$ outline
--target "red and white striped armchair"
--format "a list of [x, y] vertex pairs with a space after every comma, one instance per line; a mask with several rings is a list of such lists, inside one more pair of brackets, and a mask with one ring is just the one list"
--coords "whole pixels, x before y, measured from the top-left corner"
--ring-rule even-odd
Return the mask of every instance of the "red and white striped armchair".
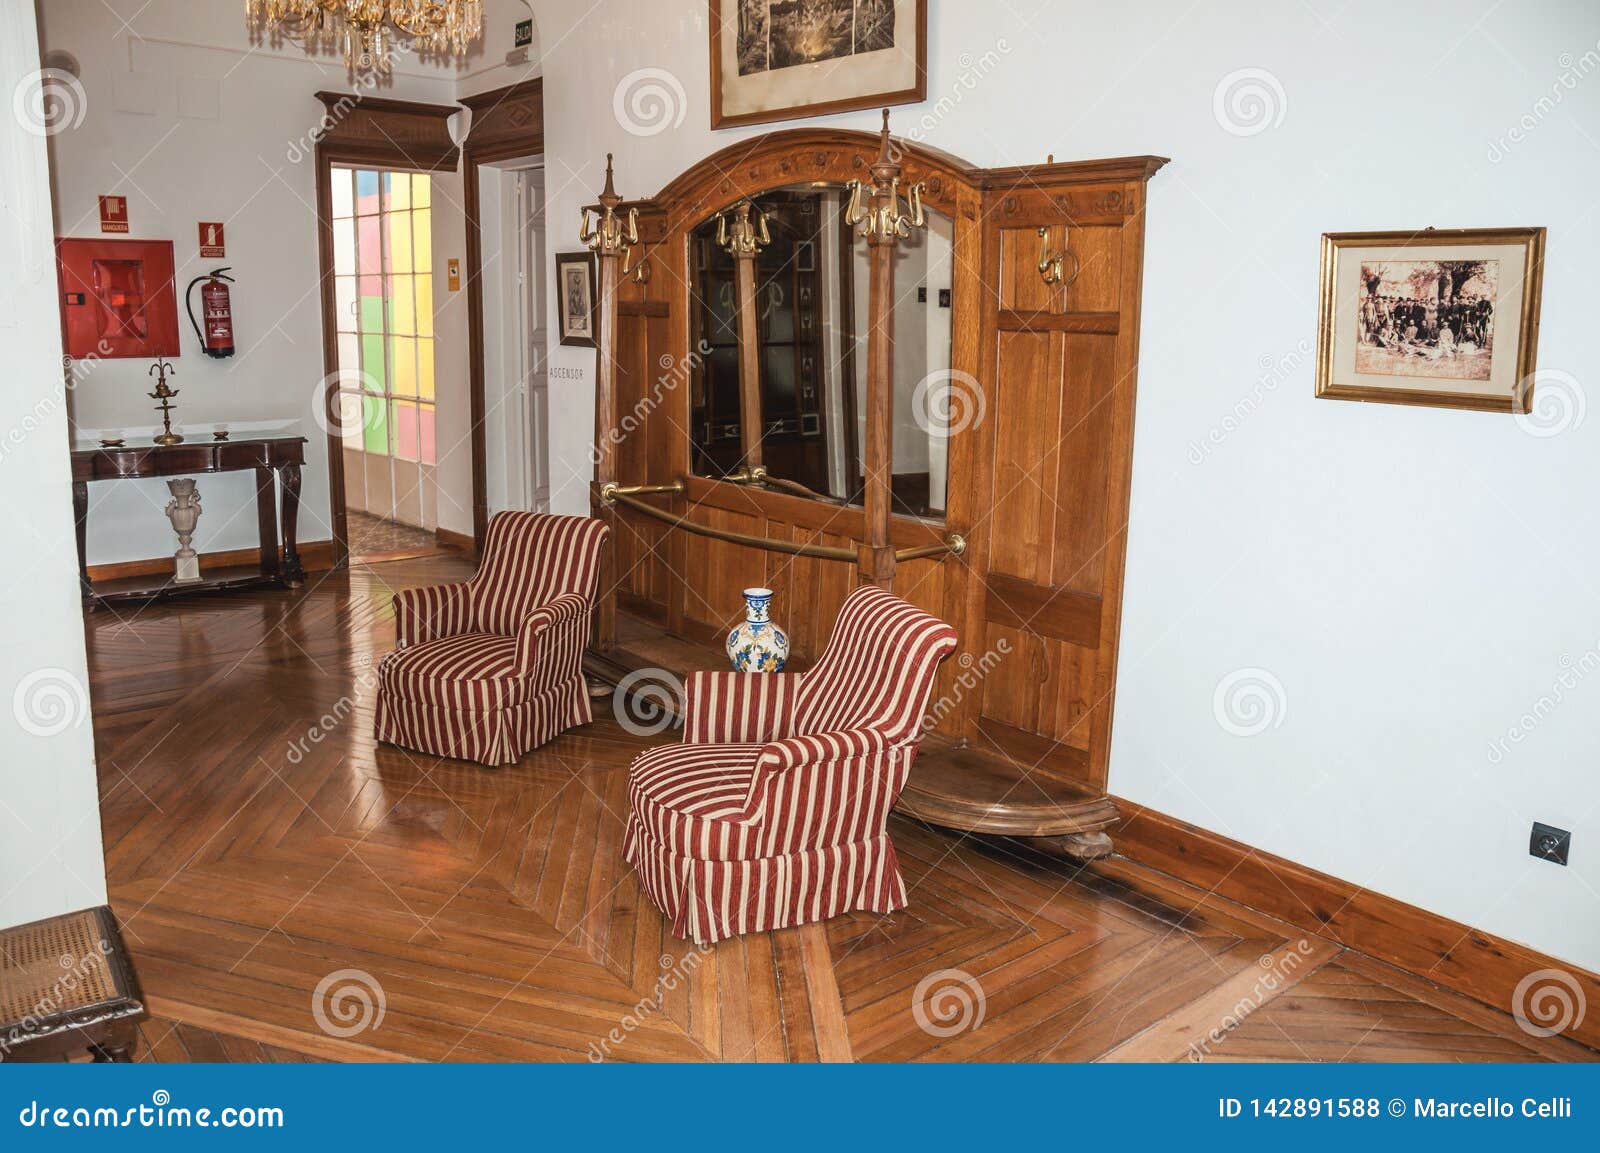
[[491, 519], [478, 573], [465, 582], [401, 591], [393, 596], [398, 647], [380, 662], [376, 720], [376, 739], [433, 755], [462, 758], [493, 766], [511, 763], [567, 729], [591, 721], [592, 711], [580, 664], [588, 639], [602, 547], [610, 529], [594, 518], [501, 511]]
[[630, 810], [624, 854], [677, 936], [705, 945], [738, 934], [784, 928], [860, 909], [888, 913], [905, 907], [907, 895], [887, 828], [887, 816], [904, 786], [920, 739], [925, 709], [938, 665], [957, 645], [953, 628], [877, 587], [862, 586], [846, 599], [825, 652], [814, 667], [801, 675], [697, 671], [686, 680], [684, 740], [642, 753], [630, 768]]

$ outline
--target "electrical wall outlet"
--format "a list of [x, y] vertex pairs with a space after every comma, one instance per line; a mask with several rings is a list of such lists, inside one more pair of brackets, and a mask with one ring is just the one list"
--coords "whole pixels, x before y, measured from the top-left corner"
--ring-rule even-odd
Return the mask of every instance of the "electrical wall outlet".
[[1571, 832], [1538, 822], [1533, 822], [1529, 848], [1530, 855], [1564, 866], [1568, 864], [1568, 857], [1571, 839]]

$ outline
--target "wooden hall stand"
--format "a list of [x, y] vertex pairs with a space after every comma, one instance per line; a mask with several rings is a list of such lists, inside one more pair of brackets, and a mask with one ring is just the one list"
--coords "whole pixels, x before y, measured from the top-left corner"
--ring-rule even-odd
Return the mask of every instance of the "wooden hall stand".
[[[90, 607], [263, 586], [293, 587], [304, 583], [305, 575], [296, 541], [305, 438], [285, 436], [167, 445], [137, 445], [76, 448], [71, 455], [80, 580], [84, 603]], [[220, 569], [196, 582], [177, 584], [167, 577], [96, 590], [90, 583], [86, 560], [88, 513], [88, 485], [90, 481], [183, 476], [247, 470], [255, 471], [260, 551], [259, 566]], [[276, 480], [282, 480], [282, 538], [279, 534]]]
[[[613, 524], [613, 581], [606, 582], [588, 671], [612, 684], [645, 667], [681, 673], [722, 664], [721, 639], [739, 614], [741, 586], [762, 584], [775, 589], [774, 614], [789, 630], [797, 670], [818, 656], [841, 600], [859, 580], [882, 585], [956, 626], [963, 647], [942, 671], [930, 708], [937, 725], [925, 742], [897, 807], [911, 816], [962, 831], [1036, 838], [1040, 847], [1082, 858], [1105, 856], [1118, 811], [1106, 792], [1128, 511], [1147, 182], [1166, 160], [1149, 156], [984, 170], [888, 135], [809, 127], [744, 140], [691, 167], [653, 199], [613, 203], [615, 213], [637, 212], [638, 243], [625, 252], [599, 253], [597, 430], [602, 451], [592, 506]], [[811, 499], [750, 469], [723, 477], [693, 475], [690, 387], [661, 385], [665, 366], [692, 364], [690, 236], [708, 217], [783, 187], [861, 182], [868, 207], [882, 208], [890, 180], [952, 222], [950, 376], [968, 390], [972, 419], [950, 426], [944, 521], [892, 511], [893, 245], [873, 241], [869, 253], [864, 506]]]

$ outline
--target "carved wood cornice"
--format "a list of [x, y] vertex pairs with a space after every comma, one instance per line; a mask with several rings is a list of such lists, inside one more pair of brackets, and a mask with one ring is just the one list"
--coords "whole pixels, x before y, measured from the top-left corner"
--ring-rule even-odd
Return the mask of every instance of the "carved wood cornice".
[[544, 148], [543, 119], [543, 78], [537, 78], [461, 99], [460, 103], [471, 111], [471, 120], [465, 145], [469, 155], [475, 161], [493, 160], [542, 153]]
[[426, 104], [365, 96], [359, 92], [316, 92], [326, 110], [319, 129], [318, 148], [331, 159], [431, 171], [456, 168], [459, 150], [450, 135], [448, 120], [460, 110], [454, 106]]
[[[879, 135], [855, 130], [804, 128], [769, 133], [729, 145], [687, 169], [652, 198], [627, 203], [664, 210], [672, 224], [699, 218], [733, 200], [784, 184], [814, 181], [844, 182], [867, 177], [879, 146]], [[1144, 182], [1169, 161], [1164, 157], [1144, 156], [1064, 162], [983, 170], [938, 149], [896, 138], [892, 143], [904, 170], [903, 183], [925, 182], [924, 202], [950, 215], [955, 209], [960, 186], [984, 193], [1022, 188], [1047, 191], [1067, 186], [1102, 183]], [[1062, 210], [1074, 215], [1127, 215], [1138, 210], [1137, 203], [1078, 197], [1077, 202], [1069, 192]]]

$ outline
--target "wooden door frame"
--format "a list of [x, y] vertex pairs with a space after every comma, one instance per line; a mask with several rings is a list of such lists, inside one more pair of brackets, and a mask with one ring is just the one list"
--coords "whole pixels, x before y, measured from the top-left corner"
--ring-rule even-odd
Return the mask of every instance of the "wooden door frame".
[[471, 111], [471, 122], [462, 151], [466, 239], [469, 345], [469, 388], [472, 450], [473, 534], [475, 548], [481, 549], [488, 522], [486, 441], [484, 425], [486, 414], [482, 233], [478, 165], [544, 153], [542, 77], [461, 99], [460, 104]]
[[[339, 368], [330, 169], [337, 164], [433, 173], [455, 169], [460, 153], [449, 134], [448, 119], [460, 111], [457, 107], [366, 97], [362, 93], [316, 92], [316, 96], [325, 106], [315, 150], [319, 276], [321, 299], [324, 384], [322, 400], [327, 441], [334, 567], [347, 565], [349, 554], [343, 447], [334, 408], [338, 403], [335, 376]], [[474, 442], [474, 473], [478, 470], [479, 443]]]

